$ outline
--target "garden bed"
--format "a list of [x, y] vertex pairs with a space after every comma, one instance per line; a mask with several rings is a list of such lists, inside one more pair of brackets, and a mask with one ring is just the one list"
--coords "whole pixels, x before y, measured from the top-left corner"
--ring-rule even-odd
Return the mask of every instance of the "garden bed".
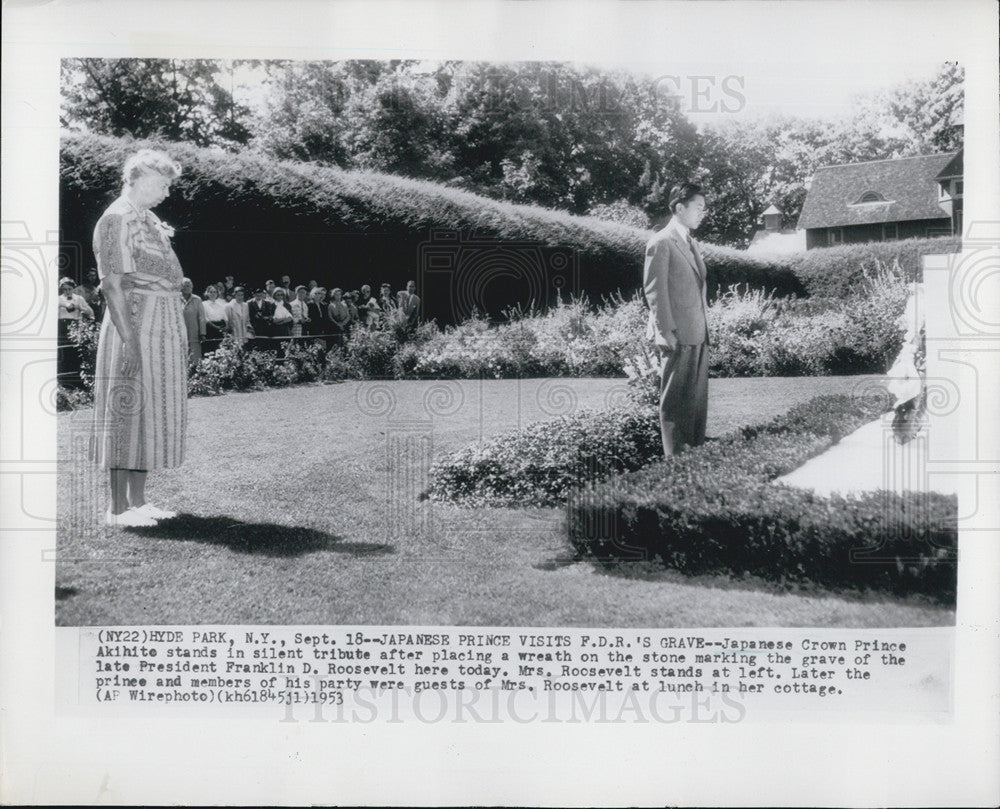
[[761, 426], [745, 428], [673, 458], [570, 492], [568, 508], [568, 537], [578, 551], [611, 565], [630, 560], [660, 559], [665, 565], [690, 574], [719, 573], [760, 576], [773, 581], [809, 583], [927, 594], [948, 604], [954, 601], [956, 585], [957, 498], [930, 492], [895, 494], [881, 491], [851, 496], [817, 496], [810, 491], [772, 484], [773, 480], [826, 450], [843, 436], [877, 417], [884, 409], [884, 400], [836, 396], [816, 398]]

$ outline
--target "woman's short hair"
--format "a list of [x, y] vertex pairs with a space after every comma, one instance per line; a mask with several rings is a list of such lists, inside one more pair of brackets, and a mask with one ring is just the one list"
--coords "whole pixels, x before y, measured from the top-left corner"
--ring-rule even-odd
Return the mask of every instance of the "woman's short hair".
[[343, 290], [340, 288], [334, 288], [331, 293], [331, 295], [335, 295], [339, 293], [343, 296]]
[[668, 210], [672, 215], [675, 211], [675, 206], [680, 203], [686, 205], [696, 196], [703, 195], [702, 188], [696, 184], [685, 182], [674, 186], [671, 190], [668, 197]]
[[123, 181], [125, 185], [129, 185], [140, 177], [152, 173], [158, 173], [173, 180], [180, 176], [183, 168], [164, 151], [151, 149], [143, 149], [126, 159], [123, 169]]
[[241, 286], [237, 286], [233, 288], [233, 293], [239, 292], [245, 295], [246, 291], [245, 287]]
[[218, 295], [219, 291], [216, 285], [212, 284], [208, 284], [203, 292], [207, 296], [210, 291], [215, 291]]
[[276, 287], [273, 293], [273, 297], [278, 297], [285, 298], [285, 292], [284, 288], [280, 287]]

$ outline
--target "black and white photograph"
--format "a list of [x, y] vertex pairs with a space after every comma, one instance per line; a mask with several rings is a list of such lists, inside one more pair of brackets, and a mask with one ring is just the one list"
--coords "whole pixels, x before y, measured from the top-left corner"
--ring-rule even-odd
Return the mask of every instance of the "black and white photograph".
[[275, 61], [80, 58], [61, 64], [60, 219], [60, 487], [56, 617], [58, 624], [279, 624], [557, 626], [934, 626], [954, 623], [958, 510], [952, 481], [926, 475], [927, 436], [955, 393], [927, 379], [922, 260], [960, 250], [963, 206], [963, 66], [930, 62], [906, 81], [845, 77], [851, 104], [803, 114], [773, 96], [770, 107], [754, 104], [755, 74], [675, 76], [578, 63], [397, 60]]
[[1000, 237], [1000, 93], [995, 6], [978, 0], [849, 2], [415, 3], [59, 0], [5, 4], [3, 256], [3, 617], [0, 800], [22, 803], [424, 805], [994, 805], [1000, 793], [997, 736], [997, 506]]

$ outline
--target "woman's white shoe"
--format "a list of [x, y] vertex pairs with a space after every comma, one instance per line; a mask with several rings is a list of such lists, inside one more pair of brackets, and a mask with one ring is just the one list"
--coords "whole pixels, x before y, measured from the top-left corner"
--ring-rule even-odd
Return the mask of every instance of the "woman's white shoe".
[[131, 508], [119, 514], [113, 514], [110, 509], [106, 512], [104, 521], [106, 525], [117, 527], [151, 527], [157, 524], [155, 519], [140, 512], [137, 509]]
[[147, 502], [141, 506], [133, 507], [133, 510], [145, 516], [155, 519], [169, 519], [177, 516], [177, 512], [159, 508], [152, 504]]

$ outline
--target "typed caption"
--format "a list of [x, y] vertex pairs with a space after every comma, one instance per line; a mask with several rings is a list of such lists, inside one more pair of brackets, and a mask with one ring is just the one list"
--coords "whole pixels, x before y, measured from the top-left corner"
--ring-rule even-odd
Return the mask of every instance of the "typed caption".
[[468, 709], [469, 721], [483, 721], [483, 709], [495, 717], [527, 721], [526, 716], [539, 719], [563, 704], [628, 708], [634, 721], [680, 721], [679, 709], [689, 714], [701, 706], [718, 721], [742, 721], [757, 712], [782, 711], [896, 710], [938, 714], [949, 712], [953, 634], [948, 629], [818, 630], [573, 630], [364, 627], [246, 627], [112, 627], [57, 630], [57, 649], [63, 673], [63, 710], [117, 714], [210, 712], [274, 717], [280, 721], [443, 721]]

